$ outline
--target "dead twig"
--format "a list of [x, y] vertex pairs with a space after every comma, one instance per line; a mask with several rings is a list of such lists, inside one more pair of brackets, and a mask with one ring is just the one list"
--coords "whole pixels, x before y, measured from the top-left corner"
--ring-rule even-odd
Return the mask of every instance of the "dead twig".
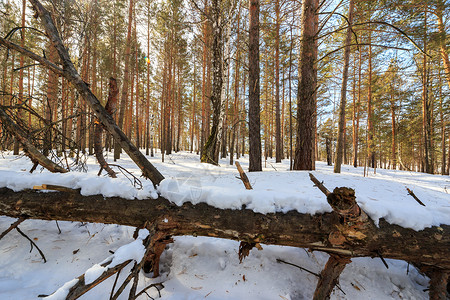
[[279, 259], [275, 260], [279, 263], [283, 263], [289, 265], [299, 268], [299, 269], [304, 271], [317, 277], [320, 278], [320, 274], [318, 274], [307, 269], [292, 263], [284, 261], [284, 260]]
[[409, 195], [413, 197], [420, 205], [425, 206], [426, 206], [414, 193], [414, 192], [407, 187], [406, 188], [407, 190]]
[[109, 166], [113, 167], [117, 167], [122, 174], [132, 183], [135, 188], [139, 190], [143, 188], [143, 187], [142, 183], [139, 178], [138, 178], [122, 166], [114, 164], [109, 164]]
[[16, 226], [15, 228], [19, 233], [20, 234], [28, 240], [30, 241], [31, 245], [30, 254], [34, 245], [43, 259], [45, 264], [47, 261], [43, 253], [40, 249], [34, 242], [33, 240], [29, 238], [26, 234], [21, 231], [19, 227]]
[[[105, 271], [91, 283], [87, 284], [85, 282], [84, 274], [78, 277], [78, 283], [70, 289], [69, 293], [66, 298], [68, 300], [73, 300], [77, 299], [84, 294], [105, 280], [114, 274], [118, 272], [131, 262], [131, 260], [128, 260], [118, 265], [111, 268], [109, 268]], [[104, 267], [111, 263], [110, 260], [104, 264], [100, 265]]]
[[111, 300], [113, 296], [114, 290], [117, 284], [118, 279], [120, 275], [121, 270], [120, 269], [117, 273], [117, 274], [112, 287], [109, 300]]
[[[319, 278], [319, 279], [321, 278], [321, 274], [318, 274], [307, 269], [292, 263], [284, 261], [285, 260], [277, 259], [278, 264], [279, 263], [282, 263], [290, 265], [298, 268], [315, 276]], [[338, 284], [337, 282], [336, 286], [345, 296], [345, 293], [340, 286], [339, 282]]]
[[375, 251], [375, 252], [379, 257], [382, 261], [386, 268], [389, 269], [389, 267], [387, 263], [383, 257], [380, 251], [378, 250]]
[[[130, 272], [130, 273], [119, 288], [116, 292], [111, 298], [111, 300], [115, 300], [119, 297], [126, 287], [133, 277], [134, 273], [132, 272]], [[135, 269], [136, 267], [136, 262], [134, 267]]]
[[26, 220], [26, 217], [20, 217], [18, 220], [11, 224], [11, 226], [3, 232], [2, 233], [0, 236], [0, 240], [7, 234], [25, 220]]
[[316, 185], [315, 186], [319, 188], [319, 190], [327, 196], [332, 193], [323, 185], [323, 182], [321, 182], [311, 173], [309, 173], [310, 178], [312, 182]]
[[42, 184], [41, 186], [33, 186], [33, 189], [38, 190], [54, 190], [63, 192], [74, 193], [80, 193], [80, 190], [82, 189], [74, 189], [63, 186], [46, 184]]
[[240, 175], [240, 178], [238, 179], [241, 179], [244, 185], [247, 190], [251, 190], [252, 188], [252, 187], [247, 176], [241, 166], [239, 162], [237, 161], [236, 160], [235, 164], [237, 168]]
[[[154, 299], [145, 292], [149, 289], [153, 287], [155, 287], [158, 292], [158, 296], [161, 297], [161, 295], [160, 290], [163, 289], [164, 287], [165, 286], [161, 283], [154, 283], [156, 284], [152, 284], [146, 287], [137, 294], [136, 293], [136, 298], [137, 298], [144, 293], [146, 293], [149, 298]], [[158, 288], [159, 285], [162, 288], [160, 289]]]
[[138, 269], [136, 263], [133, 270], [132, 269], [133, 279], [134, 277], [133, 283], [130, 289], [129, 295], [129, 299], [132, 300], [136, 299], [136, 291], [139, 278], [140, 269]]
[[57, 220], [55, 220], [58, 231], [58, 234], [62, 234], [60, 233], [62, 232], [60, 228]]

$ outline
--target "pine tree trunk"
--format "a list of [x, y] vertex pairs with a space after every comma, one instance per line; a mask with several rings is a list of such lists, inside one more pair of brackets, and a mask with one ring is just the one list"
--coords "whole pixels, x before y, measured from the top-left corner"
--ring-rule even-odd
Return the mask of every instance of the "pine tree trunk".
[[340, 99], [339, 115], [338, 134], [337, 144], [336, 149], [336, 155], [334, 169], [334, 173], [341, 173], [341, 168], [342, 160], [344, 152], [345, 144], [344, 133], [345, 135], [345, 118], [346, 98], [347, 90], [348, 74], [350, 53], [350, 49], [352, 30], [354, 4], [354, 0], [350, 0], [349, 4], [348, 23], [349, 24], [346, 35], [345, 43], [344, 58], [344, 62], [342, 80]]
[[314, 166], [313, 162], [315, 153], [314, 154], [315, 135], [316, 105], [315, 96], [317, 80], [315, 69], [315, 65], [317, 57], [317, 45], [315, 41], [316, 33], [316, 16], [318, 4], [318, 0], [304, 0], [302, 4], [301, 31], [300, 44], [298, 92], [297, 97], [298, 104], [297, 115], [298, 120], [297, 127], [297, 143], [293, 168], [295, 170], [313, 170]]
[[259, 19], [260, 5], [259, 0], [250, 0], [249, 3], [249, 99], [249, 107], [248, 111], [249, 127], [249, 171], [262, 171], [261, 149], [260, 122], [260, 83], [259, 79], [260, 75], [259, 56]]
[[427, 28], [427, 13], [425, 12], [424, 26], [425, 30], [424, 43], [423, 66], [422, 71], [422, 122], [423, 136], [424, 158], [423, 162], [424, 166], [424, 171], [427, 173], [433, 174], [432, 150], [431, 139], [431, 112], [430, 101], [428, 93], [428, 78], [427, 51], [427, 36], [426, 32]]
[[443, 13], [445, 9], [444, 7], [444, 3], [442, 0], [438, 0], [437, 3], [436, 12], [439, 34], [439, 38], [440, 52], [442, 60], [444, 64], [444, 68], [446, 76], [446, 80], [450, 89], [450, 62], [448, 53], [446, 45], [447, 45], [446, 40], [447, 33], [445, 31], [445, 25], [443, 19]]
[[[58, 75], [51, 70], [48, 70], [47, 93], [47, 99], [44, 103], [45, 111], [45, 119], [48, 126], [52, 121], [53, 111], [56, 107], [58, 88]], [[43, 153], [47, 157], [52, 147], [52, 133], [51, 128], [47, 128], [44, 138]], [[57, 62], [57, 52], [53, 45], [48, 44], [48, 57], [51, 62]], [[81, 122], [84, 118], [80, 116]]]
[[369, 41], [368, 64], [368, 88], [367, 111], [367, 158], [369, 167], [375, 168], [375, 152], [374, 147], [375, 149], [374, 138], [373, 118], [372, 97], [372, 55], [371, 34], [370, 27], [369, 30]]
[[[126, 107], [127, 106], [129, 77], [129, 69], [131, 50], [131, 37], [132, 33], [133, 13], [134, 4], [133, 0], [129, 0], [128, 22], [127, 37], [126, 41], [125, 56], [125, 65], [124, 69], [121, 100], [120, 104], [118, 120], [117, 124], [119, 128], [123, 129], [124, 120]], [[114, 161], [120, 158], [121, 148], [118, 142], [114, 142]]]
[[275, 91], [276, 110], [275, 115], [276, 113], [276, 131], [275, 135], [276, 139], [276, 163], [280, 163], [282, 158], [283, 146], [281, 136], [281, 122], [280, 117], [281, 119], [280, 104], [280, 84], [279, 80], [280, 62], [280, 4], [280, 0], [275, 1], [276, 26], [275, 33], [275, 85], [276, 93]]
[[[26, 102], [24, 98], [23, 87], [23, 81], [24, 73], [23, 75], [24, 69], [23, 71], [25, 55], [20, 55], [20, 61], [19, 68], [20, 66], [19, 77], [19, 86], [18, 101], [18, 105], [23, 105], [21, 104], [27, 103]], [[21, 47], [24, 47], [25, 39], [25, 18], [26, 4], [26, 0], [22, 0], [22, 11], [21, 26], [22, 26], [21, 33]], [[19, 141], [15, 138], [13, 153], [13, 155], [18, 155], [19, 153]], [[17, 114], [18, 119], [22, 119], [23, 118], [22, 113], [22, 109], [18, 107]]]
[[393, 170], [396, 170], [397, 164], [397, 155], [396, 148], [397, 150], [396, 136], [397, 132], [396, 131], [395, 110], [395, 102], [393, 98], [393, 92], [391, 88], [390, 98], [391, 97], [390, 101], [391, 115], [391, 131], [392, 135], [391, 146], [391, 166]]

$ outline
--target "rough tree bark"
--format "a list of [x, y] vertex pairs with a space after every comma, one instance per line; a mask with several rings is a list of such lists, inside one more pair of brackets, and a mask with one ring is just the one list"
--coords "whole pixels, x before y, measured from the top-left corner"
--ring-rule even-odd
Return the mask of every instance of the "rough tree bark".
[[223, 47], [224, 43], [223, 38], [223, 30], [222, 1], [220, 0], [212, 0], [210, 19], [212, 24], [213, 37], [212, 46], [212, 52], [213, 84], [211, 98], [211, 102], [213, 109], [213, 116], [210, 134], [202, 150], [201, 162], [209, 163], [217, 165], [218, 163], [218, 157], [216, 157], [216, 151], [219, 143], [218, 136], [221, 131], [220, 125], [221, 125], [223, 117], [222, 97], [223, 75], [224, 70], [222, 60]]
[[276, 130], [275, 134], [276, 140], [276, 163], [280, 163], [282, 158], [283, 148], [281, 133], [281, 123], [280, 100], [280, 82], [279, 78], [280, 66], [280, 21], [281, 23], [280, 16], [280, 1], [276, 0], [275, 5], [276, 20], [275, 39], [275, 86], [276, 92], [275, 90], [276, 113], [276, 121], [275, 119], [276, 126]]
[[42, 5], [38, 0], [30, 0], [35, 11], [46, 31], [53, 45], [57, 50], [62, 62], [63, 68], [58, 67], [47, 60], [19, 46], [0, 38], [0, 44], [26, 55], [38, 61], [48, 68], [65, 77], [77, 90], [83, 99], [88, 103], [92, 110], [105, 127], [122, 147], [130, 157], [142, 171], [144, 176], [148, 178], [156, 185], [163, 181], [164, 177], [145, 157], [131, 142], [116, 124], [114, 120], [91, 91], [88, 86], [81, 78], [74, 66], [71, 60], [67, 50], [64, 46], [57, 30], [53, 22], [50, 14]]
[[293, 168], [295, 170], [314, 170], [314, 161], [315, 126], [314, 122], [316, 113], [316, 109], [315, 96], [317, 80], [315, 69], [315, 64], [317, 56], [317, 44], [315, 43], [316, 31], [316, 14], [319, 0], [305, 0], [302, 4], [301, 31], [300, 44], [298, 92], [297, 97], [298, 102], [297, 115], [298, 122], [297, 129], [297, 143]]
[[250, 0], [249, 3], [249, 78], [249, 106], [248, 110], [249, 126], [249, 171], [262, 171], [261, 145], [260, 126], [260, 86], [259, 77], [260, 73], [259, 56], [259, 15], [260, 7], [259, 0]]
[[297, 212], [260, 214], [247, 209], [236, 210], [215, 208], [204, 203], [193, 205], [189, 203], [178, 206], [161, 197], [150, 201], [131, 200], [114, 197], [105, 199], [102, 195], [86, 196], [73, 192], [62, 192], [42, 193], [32, 190], [17, 192], [4, 188], [0, 188], [0, 215], [19, 218], [109, 223], [140, 227], [146, 224], [159, 224], [158, 220], [166, 220], [157, 230], [163, 231], [165, 236], [191, 235], [196, 236], [207, 236], [242, 241], [249, 244], [258, 243], [281, 245], [306, 248], [326, 252], [332, 256], [321, 274], [332, 274], [330, 278], [325, 278], [318, 284], [317, 293], [330, 293], [340, 273], [351, 257], [379, 257], [405, 260], [418, 267], [430, 276], [430, 296], [444, 294], [450, 268], [450, 225], [436, 226], [417, 231], [388, 223], [382, 218], [377, 227], [358, 206], [355, 201], [354, 190], [346, 188], [337, 188], [331, 193], [316, 179], [315, 183], [327, 196], [328, 201], [334, 212], [314, 215], [302, 214]]

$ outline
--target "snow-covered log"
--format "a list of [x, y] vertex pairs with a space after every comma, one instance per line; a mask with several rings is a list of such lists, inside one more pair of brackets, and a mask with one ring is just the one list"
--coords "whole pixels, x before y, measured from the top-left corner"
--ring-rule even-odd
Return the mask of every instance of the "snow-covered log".
[[428, 272], [443, 270], [450, 270], [450, 225], [443, 225], [418, 231], [389, 223], [381, 219], [378, 227], [369, 219], [361, 226], [348, 226], [347, 220], [336, 212], [312, 215], [295, 212], [262, 214], [243, 208], [239, 210], [219, 209], [203, 203], [195, 205], [188, 203], [178, 206], [161, 197], [155, 200], [130, 200], [117, 197], [106, 198], [102, 195], [84, 196], [78, 193], [60, 192], [42, 192], [31, 190], [16, 192], [6, 188], [0, 188], [0, 215], [47, 220], [64, 220], [126, 225], [139, 227], [161, 220], [158, 230], [165, 231], [168, 236], [188, 235], [197, 236], [206, 236], [243, 241], [250, 243], [260, 243], [307, 248], [350, 257], [380, 257], [404, 260], [410, 262]]

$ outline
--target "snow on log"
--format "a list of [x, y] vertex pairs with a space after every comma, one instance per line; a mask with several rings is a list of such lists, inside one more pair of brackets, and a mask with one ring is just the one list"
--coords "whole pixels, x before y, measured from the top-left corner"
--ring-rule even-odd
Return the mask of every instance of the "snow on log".
[[[295, 212], [260, 214], [247, 209], [236, 210], [215, 208], [204, 203], [194, 205], [186, 203], [179, 207], [164, 198], [141, 200], [130, 200], [117, 197], [106, 198], [102, 195], [86, 196], [77, 193], [59, 192], [42, 192], [31, 190], [16, 192], [6, 188], [0, 188], [0, 215], [48, 220], [63, 220], [126, 225], [140, 227], [162, 219], [167, 220], [159, 229], [173, 236], [184, 235], [217, 237], [253, 243], [260, 243], [307, 248], [350, 257], [377, 257], [381, 255], [385, 258], [405, 260], [427, 270], [450, 270], [450, 225], [443, 225], [418, 231], [387, 223], [384, 219], [380, 220], [378, 228], [369, 218], [362, 228], [349, 228], [348, 221], [336, 212], [312, 215]], [[339, 243], [332, 239], [337, 230]], [[333, 195], [341, 189], [336, 189]]]

